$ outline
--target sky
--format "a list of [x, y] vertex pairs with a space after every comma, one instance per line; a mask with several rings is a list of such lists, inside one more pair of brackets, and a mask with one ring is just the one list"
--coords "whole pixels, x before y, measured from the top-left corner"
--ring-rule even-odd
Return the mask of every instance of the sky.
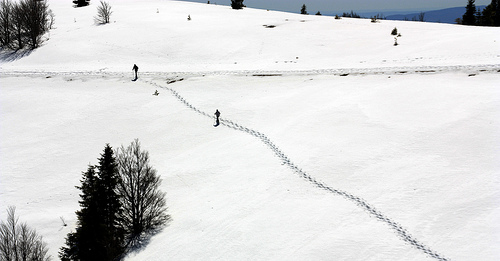
[[[421, 0], [417, 1], [413, 0], [245, 0], [244, 4], [248, 7], [281, 11], [293, 12], [298, 13], [302, 5], [305, 4], [309, 13], [313, 14], [319, 11], [323, 13], [340, 12], [352, 10], [359, 13], [366, 12], [378, 12], [401, 11], [425, 11], [441, 9], [453, 7], [467, 6], [467, 0]], [[230, 5], [231, 0], [210, 0], [211, 4], [215, 3], [221, 5]], [[488, 5], [492, 0], [476, 0], [476, 5]], [[207, 3], [208, 0], [179, 0], [184, 1]]]

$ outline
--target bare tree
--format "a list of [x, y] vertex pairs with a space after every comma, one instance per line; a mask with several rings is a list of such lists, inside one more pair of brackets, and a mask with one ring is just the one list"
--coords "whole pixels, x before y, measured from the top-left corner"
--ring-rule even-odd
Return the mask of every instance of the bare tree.
[[104, 1], [100, 1], [100, 6], [97, 7], [97, 16], [94, 17], [95, 22], [98, 24], [105, 24], [110, 22], [110, 17], [112, 13], [110, 4], [109, 3]]
[[50, 260], [50, 256], [47, 256], [48, 249], [45, 242], [43, 242], [42, 236], [37, 234], [36, 230], [29, 227], [25, 223], [18, 224], [18, 217], [15, 216], [15, 207], [12, 206], [7, 209], [7, 222], [0, 222], [0, 260], [12, 261], [29, 260], [36, 260], [45, 261]]
[[418, 16], [418, 21], [423, 22], [425, 22], [425, 12], [420, 12]]
[[11, 42], [12, 14], [13, 13], [12, 9], [13, 9], [12, 5], [9, 0], [2, 0], [0, 3], [0, 43], [2, 47], [10, 46]]
[[37, 48], [43, 41], [43, 36], [53, 26], [54, 16], [52, 12], [49, 8], [46, 0], [21, 0], [12, 2], [9, 0], [3, 0], [0, 4], [0, 40], [2, 47], [19, 50], [27, 46], [33, 49]]
[[[17, 43], [17, 49], [23, 49], [25, 44], [24, 33], [25, 28], [24, 23], [23, 12], [22, 8], [20, 4], [15, 4], [17, 5], [13, 5], [12, 28], [12, 33]], [[12, 48], [14, 48], [14, 44], [12, 44]]]
[[140, 245], [143, 238], [149, 234], [153, 233], [159, 229], [170, 220], [170, 216], [165, 213], [167, 209], [165, 199], [165, 193], [159, 190], [161, 180], [156, 170], [149, 165], [149, 152], [141, 150], [139, 140], [135, 139], [126, 149], [123, 145], [117, 152], [118, 169], [121, 179], [117, 189], [120, 196], [122, 208], [121, 220], [127, 236], [129, 247], [134, 247]]
[[33, 49], [37, 48], [42, 42], [42, 37], [49, 28], [50, 19], [49, 14], [49, 9], [46, 1], [22, 0], [20, 3], [25, 15], [24, 22], [29, 46]]

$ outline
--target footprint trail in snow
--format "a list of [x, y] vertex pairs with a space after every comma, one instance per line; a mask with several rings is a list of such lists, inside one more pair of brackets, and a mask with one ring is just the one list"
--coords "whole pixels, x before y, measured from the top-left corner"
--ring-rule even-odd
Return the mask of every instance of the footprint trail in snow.
[[[297, 174], [317, 187], [344, 198], [354, 203], [366, 211], [373, 217], [386, 224], [403, 240], [424, 253], [433, 258], [444, 261], [449, 260], [431, 249], [427, 246], [415, 238], [405, 229], [398, 223], [392, 220], [379, 211], [363, 199], [345, 191], [333, 188], [322, 182], [317, 180], [312, 176], [308, 174], [291, 161], [265, 134], [248, 128], [226, 119], [220, 118], [220, 125], [226, 126], [235, 130], [242, 131], [251, 135], [259, 139], [271, 149], [280, 160]], [[181, 96], [178, 92], [168, 87], [160, 85], [151, 81], [144, 81], [147, 83], [156, 87], [167, 90], [182, 103], [194, 111], [206, 117], [213, 118], [213, 116], [198, 109]], [[176, 82], [175, 80], [167, 83], [170, 84]]]

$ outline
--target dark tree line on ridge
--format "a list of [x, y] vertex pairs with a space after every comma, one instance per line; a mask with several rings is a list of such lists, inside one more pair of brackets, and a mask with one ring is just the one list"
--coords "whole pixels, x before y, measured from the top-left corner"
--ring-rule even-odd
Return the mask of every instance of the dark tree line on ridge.
[[459, 18], [457, 22], [466, 25], [491, 26], [500, 26], [500, 0], [492, 0], [490, 4], [481, 11], [475, 7], [475, 0], [469, 0], [466, 7], [466, 11], [461, 20]]

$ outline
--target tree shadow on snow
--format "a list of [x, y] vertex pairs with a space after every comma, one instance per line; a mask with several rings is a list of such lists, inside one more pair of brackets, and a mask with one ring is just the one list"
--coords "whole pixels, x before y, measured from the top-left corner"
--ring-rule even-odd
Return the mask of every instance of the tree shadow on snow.
[[151, 240], [151, 238], [159, 233], [164, 229], [167, 228], [172, 220], [171, 216], [169, 214], [166, 224], [161, 227], [154, 230], [149, 231], [137, 237], [132, 238], [128, 243], [127, 250], [125, 254], [125, 256], [129, 254], [134, 253], [136, 254], [139, 253], [145, 249]]
[[30, 55], [33, 51], [32, 49], [11, 50], [10, 49], [1, 48], [3, 49], [0, 49], [0, 61], [5, 62], [12, 62], [18, 60], [22, 58]]

